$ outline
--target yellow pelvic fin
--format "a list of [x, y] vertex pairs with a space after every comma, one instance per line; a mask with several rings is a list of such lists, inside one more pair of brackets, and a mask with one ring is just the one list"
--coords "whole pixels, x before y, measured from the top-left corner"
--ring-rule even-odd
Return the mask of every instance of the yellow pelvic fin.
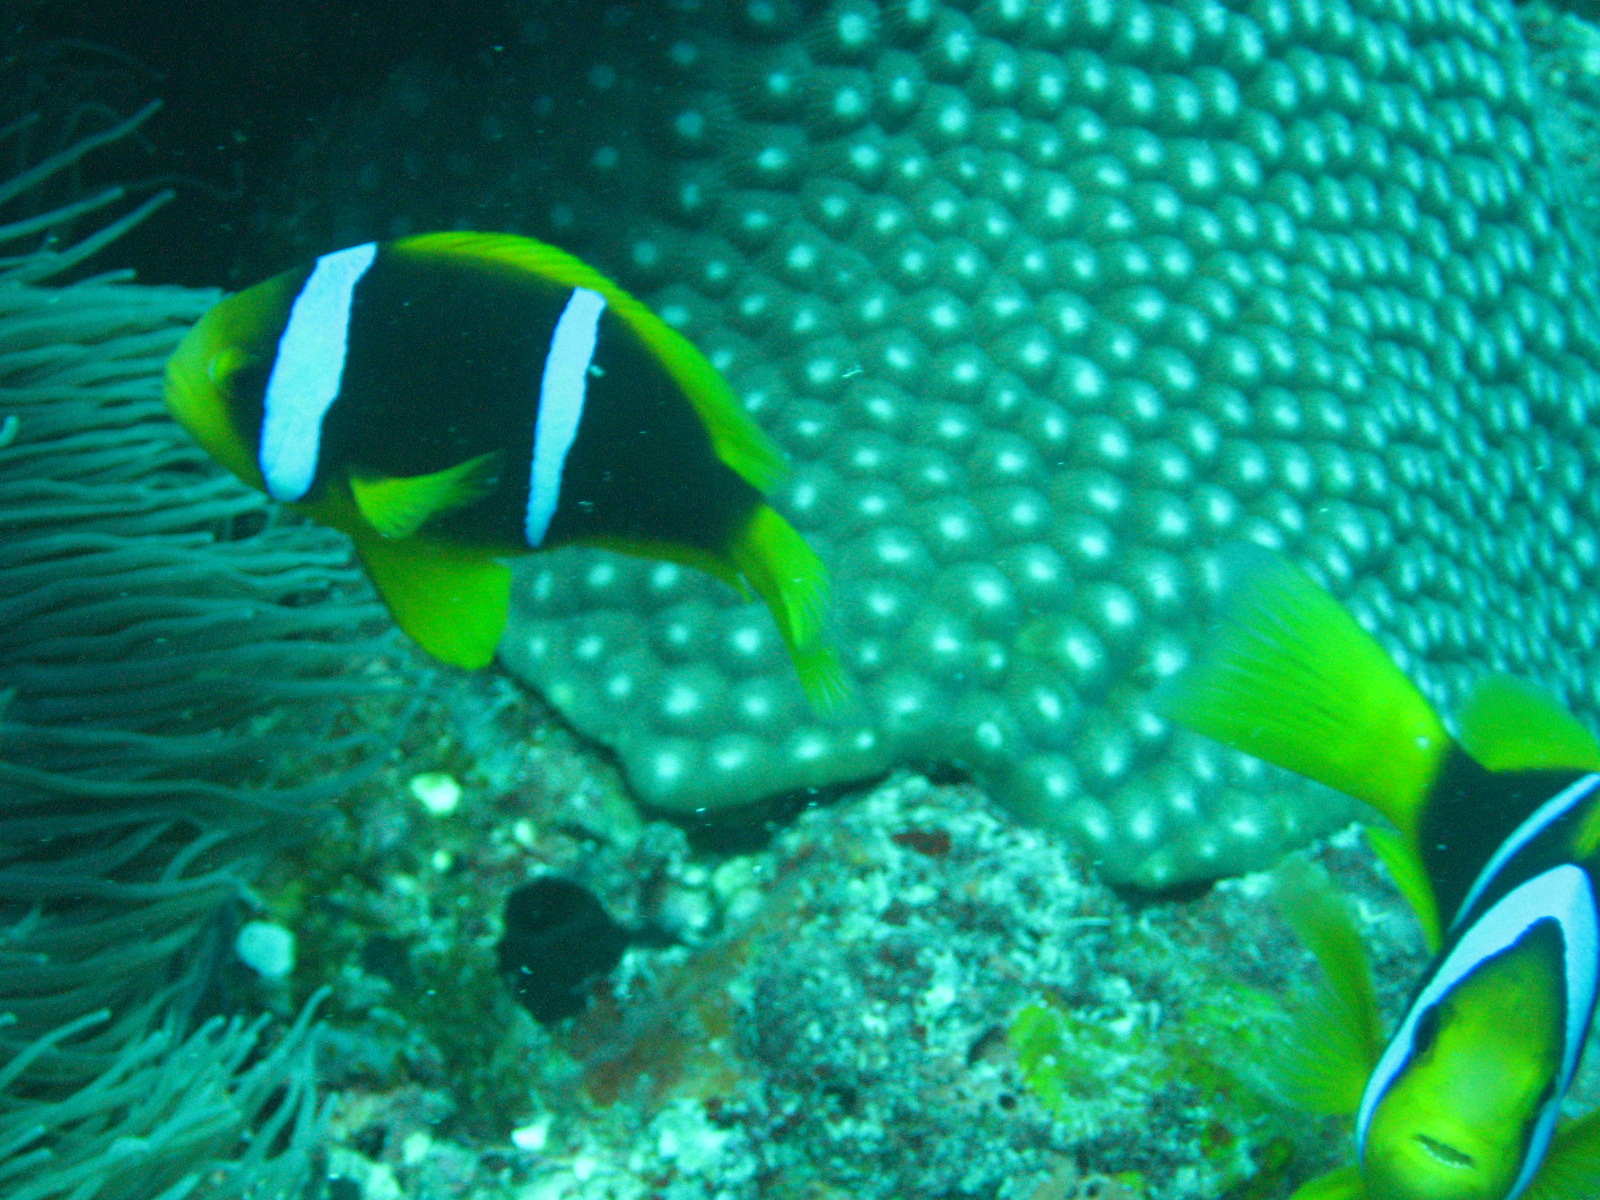
[[1235, 577], [1223, 624], [1196, 663], [1169, 684], [1159, 702], [1172, 719], [1221, 742], [1338, 789], [1375, 807], [1414, 840], [1419, 812], [1450, 739], [1434, 710], [1382, 649], [1329, 594], [1284, 559], [1253, 546], [1240, 548], [1230, 565]]
[[786, 473], [783, 455], [746, 412], [730, 384], [692, 343], [614, 282], [572, 254], [530, 238], [505, 234], [444, 231], [397, 240], [392, 248], [401, 252], [468, 258], [513, 267], [568, 286], [588, 288], [603, 295], [610, 310], [627, 323], [657, 357], [688, 399], [707, 429], [718, 457], [760, 492], [767, 494]]
[[355, 538], [357, 549], [379, 593], [400, 627], [429, 653], [444, 662], [473, 670], [490, 663], [508, 616], [511, 581], [510, 568], [485, 554], [458, 549], [443, 543], [417, 539], [395, 542], [369, 534]]
[[1282, 863], [1275, 873], [1274, 900], [1278, 909], [1319, 963], [1322, 975], [1310, 998], [1292, 1015], [1291, 1035], [1274, 1078], [1287, 1098], [1303, 1110], [1327, 1114], [1350, 1113], [1358, 1108], [1366, 1082], [1383, 1051], [1382, 1030], [1367, 954], [1347, 905], [1323, 872], [1294, 856]]
[[814, 709], [824, 714], [836, 711], [849, 699], [849, 687], [836, 655], [824, 638], [829, 586], [824, 565], [800, 534], [769, 505], [759, 505], [729, 547], [729, 558], [768, 607], [790, 651], [802, 685]]
[[1588, 1200], [1600, 1194], [1600, 1110], [1594, 1110], [1582, 1117], [1558, 1126], [1550, 1148], [1541, 1167], [1520, 1200]]
[[1288, 1200], [1367, 1200], [1367, 1192], [1358, 1167], [1352, 1164], [1317, 1177], [1304, 1184], [1293, 1193]]
[[414, 477], [363, 477], [352, 475], [349, 482], [356, 505], [365, 521], [382, 536], [391, 539], [407, 539], [436, 515], [471, 505], [488, 493], [498, 481], [498, 452], [491, 451], [441, 471]]
[[1491, 771], [1551, 768], [1570, 768], [1588, 771], [1600, 770], [1600, 741], [1549, 693], [1531, 683], [1501, 674], [1492, 674], [1479, 681], [1457, 715], [1461, 743], [1470, 755]]
[[1442, 942], [1441, 922], [1435, 897], [1424, 864], [1415, 850], [1403, 838], [1387, 827], [1370, 825], [1363, 828], [1369, 845], [1388, 870], [1394, 882], [1418, 918], [1429, 952], [1437, 952]]

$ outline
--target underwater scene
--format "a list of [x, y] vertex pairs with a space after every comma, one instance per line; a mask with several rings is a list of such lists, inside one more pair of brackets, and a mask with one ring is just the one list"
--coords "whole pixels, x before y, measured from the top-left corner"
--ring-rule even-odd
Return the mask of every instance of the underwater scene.
[[1600, 14], [1579, 0], [390, 0], [10, 0], [0, 13], [0, 1200], [1594, 1200], [1600, 1196], [1600, 1061], [1586, 1053], [1600, 976]]

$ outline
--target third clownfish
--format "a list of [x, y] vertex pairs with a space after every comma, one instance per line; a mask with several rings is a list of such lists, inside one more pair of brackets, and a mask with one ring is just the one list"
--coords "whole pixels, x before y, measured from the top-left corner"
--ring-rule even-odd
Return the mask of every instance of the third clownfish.
[[1235, 581], [1217, 638], [1162, 696], [1163, 708], [1182, 725], [1363, 800], [1394, 825], [1368, 834], [1420, 918], [1436, 955], [1418, 982], [1399, 1025], [1384, 1044], [1362, 955], [1327, 950], [1340, 942], [1333, 922], [1305, 914], [1300, 924], [1322, 927], [1314, 942], [1339, 1002], [1325, 1007], [1325, 1047], [1345, 1047], [1346, 1086], [1325, 1078], [1322, 1091], [1355, 1113], [1356, 1164], [1304, 1185], [1294, 1200], [1586, 1200], [1600, 1194], [1600, 1114], [1560, 1124], [1560, 1109], [1588, 1035], [1600, 971], [1600, 912], [1595, 895], [1600, 856], [1600, 742], [1559, 704], [1528, 684], [1494, 674], [1480, 682], [1457, 715], [1456, 736], [1383, 650], [1329, 594], [1284, 560], [1252, 549], [1235, 556]]

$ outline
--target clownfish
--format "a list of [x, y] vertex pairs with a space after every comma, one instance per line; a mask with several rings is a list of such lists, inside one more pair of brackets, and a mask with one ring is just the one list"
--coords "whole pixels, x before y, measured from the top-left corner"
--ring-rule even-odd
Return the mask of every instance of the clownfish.
[[1498, 674], [1481, 680], [1458, 713], [1456, 737], [1383, 649], [1327, 592], [1283, 559], [1252, 547], [1237, 554], [1221, 626], [1201, 654], [1158, 694], [1158, 706], [1181, 725], [1364, 801], [1394, 826], [1368, 828], [1368, 836], [1419, 918], [1434, 956], [1385, 1044], [1359, 939], [1297, 891], [1286, 907], [1322, 963], [1334, 1002], [1320, 1006], [1327, 1034], [1299, 1053], [1322, 1056], [1321, 1112], [1354, 1112], [1357, 1163], [1303, 1185], [1294, 1200], [1586, 1200], [1600, 1194], [1600, 1112], [1558, 1127], [1561, 1106], [1587, 1040], [1600, 975], [1600, 913], [1595, 892], [1600, 859], [1600, 742], [1554, 699], [1528, 684]]
[[241, 480], [347, 536], [398, 625], [434, 657], [472, 669], [489, 663], [508, 617], [511, 577], [503, 558], [577, 543], [690, 565], [760, 597], [771, 612], [813, 706], [828, 711], [844, 699], [844, 677], [824, 634], [828, 584], [824, 566], [800, 534], [763, 499], [785, 471], [780, 453], [743, 410], [727, 381], [692, 344], [620, 287], [575, 257], [546, 244], [510, 234], [437, 233], [341, 249], [221, 300], [186, 335], [167, 365], [165, 391], [169, 411], [208, 452]]

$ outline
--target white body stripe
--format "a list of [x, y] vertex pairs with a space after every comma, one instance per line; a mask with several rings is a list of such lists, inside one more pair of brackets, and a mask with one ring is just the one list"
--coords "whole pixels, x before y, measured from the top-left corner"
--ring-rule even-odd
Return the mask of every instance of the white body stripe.
[[537, 549], [542, 543], [559, 502], [562, 471], [582, 417], [588, 377], [598, 337], [598, 324], [607, 302], [600, 293], [581, 287], [574, 289], [555, 326], [545, 361], [540, 387], [525, 525], [527, 546]]
[[289, 320], [279, 340], [275, 362], [267, 384], [258, 461], [270, 495], [280, 501], [298, 501], [310, 489], [318, 464], [322, 423], [340, 389], [348, 348], [349, 319], [354, 290], [375, 259], [377, 248], [373, 242], [321, 256], [292, 304]]
[[1555, 919], [1561, 931], [1566, 992], [1566, 1020], [1561, 1065], [1554, 1092], [1537, 1116], [1519, 1177], [1506, 1199], [1512, 1200], [1528, 1185], [1547, 1151], [1565, 1092], [1577, 1065], [1594, 1004], [1600, 940], [1593, 892], [1587, 874], [1574, 864], [1562, 864], [1528, 880], [1501, 899], [1464, 933], [1413, 1003], [1368, 1081], [1357, 1116], [1358, 1153], [1364, 1156], [1370, 1123], [1376, 1108], [1410, 1058], [1416, 1027], [1423, 1013], [1437, 1003], [1487, 959], [1512, 947], [1539, 920]]
[[1450, 928], [1452, 932], [1485, 891], [1495, 876], [1514, 855], [1551, 824], [1593, 793], [1600, 780], [1600, 774], [1587, 774], [1546, 802], [1520, 824], [1517, 828], [1498, 848], [1477, 877], [1453, 918]]

